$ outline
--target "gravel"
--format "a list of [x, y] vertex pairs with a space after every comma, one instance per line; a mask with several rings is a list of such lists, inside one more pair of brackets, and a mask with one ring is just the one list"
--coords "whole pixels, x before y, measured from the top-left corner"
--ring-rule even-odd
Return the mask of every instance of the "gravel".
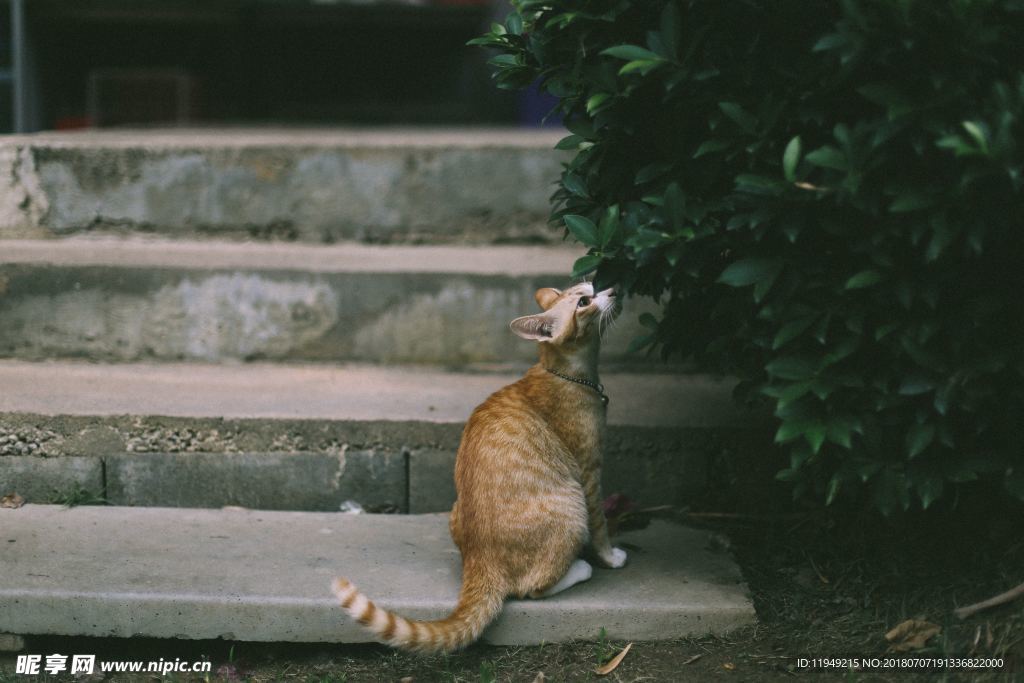
[[152, 452], [169, 453], [192, 452], [239, 452], [235, 440], [236, 436], [234, 432], [222, 433], [218, 430], [197, 430], [189, 428], [169, 428], [158, 427], [144, 429], [141, 433], [132, 431], [124, 434], [127, 452]]
[[14, 428], [0, 426], [0, 456], [7, 455], [47, 455], [47, 444], [56, 438], [57, 434], [48, 430], [44, 430], [33, 427], [22, 427]]

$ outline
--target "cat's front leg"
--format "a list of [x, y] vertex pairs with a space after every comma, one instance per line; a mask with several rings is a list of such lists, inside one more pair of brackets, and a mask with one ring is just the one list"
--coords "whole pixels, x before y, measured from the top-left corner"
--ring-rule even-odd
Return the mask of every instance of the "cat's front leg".
[[600, 480], [600, 467], [584, 473], [583, 482], [588, 514], [588, 521], [591, 543], [597, 557], [606, 568], [620, 568], [626, 564], [627, 554], [624, 550], [612, 546], [610, 541], [605, 514], [602, 506]]

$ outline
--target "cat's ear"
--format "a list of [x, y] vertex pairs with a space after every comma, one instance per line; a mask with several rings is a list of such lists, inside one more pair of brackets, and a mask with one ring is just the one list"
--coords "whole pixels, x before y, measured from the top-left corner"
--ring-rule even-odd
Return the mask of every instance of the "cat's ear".
[[548, 310], [554, 303], [561, 294], [561, 290], [550, 288], [539, 288], [535, 294], [535, 299], [540, 307], [544, 310]]
[[551, 339], [553, 335], [555, 323], [554, 319], [546, 315], [534, 315], [517, 318], [510, 322], [510, 329], [519, 336], [525, 339], [537, 341], [545, 341]]

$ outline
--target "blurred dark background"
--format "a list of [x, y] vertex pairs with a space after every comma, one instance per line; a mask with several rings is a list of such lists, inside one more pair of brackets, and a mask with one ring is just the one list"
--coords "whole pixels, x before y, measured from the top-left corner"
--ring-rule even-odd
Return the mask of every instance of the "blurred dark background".
[[32, 0], [0, 1], [0, 132], [127, 126], [268, 125], [539, 124], [549, 106], [532, 95], [507, 95], [492, 86], [484, 50], [464, 46], [466, 41], [481, 34], [492, 20], [506, 16], [507, 0]]

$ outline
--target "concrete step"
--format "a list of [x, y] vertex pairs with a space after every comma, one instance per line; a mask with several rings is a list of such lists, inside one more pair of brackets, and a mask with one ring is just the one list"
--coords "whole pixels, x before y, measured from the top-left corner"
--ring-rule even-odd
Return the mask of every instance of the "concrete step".
[[[501, 246], [389, 246], [349, 244], [325, 246], [95, 237], [58, 240], [0, 240], [0, 356], [31, 359], [75, 357], [115, 361], [193, 359], [212, 361], [258, 359], [416, 363], [462, 366], [477, 363], [533, 363], [536, 347], [508, 331], [509, 320], [538, 310], [532, 294], [541, 286], [565, 286], [578, 247]], [[651, 302], [629, 302], [614, 332], [607, 337], [603, 356], [605, 363], [651, 363], [628, 351], [629, 342], [642, 332], [638, 315], [653, 308]]]
[[274, 237], [316, 242], [340, 240], [491, 243], [505, 241], [557, 241], [561, 234], [546, 227], [550, 197], [566, 154], [552, 149], [562, 131], [464, 128], [371, 130], [349, 129], [225, 129], [74, 132], [5, 137], [0, 144], [0, 237], [61, 235], [84, 230], [146, 231], [166, 234]]
[[[337, 510], [340, 503], [351, 498], [369, 506], [421, 512], [449, 510], [454, 497], [452, 471], [463, 423], [485, 397], [518, 376], [498, 373], [458, 373], [416, 368], [293, 366], [270, 364], [251, 365], [34, 363], [0, 360], [0, 495], [16, 491], [32, 502], [51, 502], [64, 491], [85, 492], [114, 504], [207, 507], [235, 505], [257, 508]], [[604, 475], [605, 492], [623, 492], [645, 505], [680, 504], [705, 486], [709, 456], [724, 449], [754, 448], [749, 416], [732, 405], [729, 382], [706, 377], [616, 373], [601, 377], [611, 398]]]
[[[430, 619], [445, 616], [455, 605], [460, 578], [460, 558], [448, 535], [446, 515], [409, 516], [143, 508], [27, 506], [16, 510], [0, 509], [0, 632], [115, 637], [142, 637], [307, 642], [365, 642], [367, 633], [344, 614], [328, 590], [333, 577], [343, 573], [380, 605], [413, 618]], [[727, 554], [710, 550], [708, 533], [657, 521], [644, 530], [625, 533], [614, 540], [630, 549], [630, 561], [622, 570], [596, 570], [592, 579], [548, 600], [508, 602], [501, 616], [484, 634], [485, 641], [507, 645], [526, 645], [596, 638], [603, 627], [612, 640], [657, 640], [722, 633], [755, 622], [754, 610], [737, 567]]]

